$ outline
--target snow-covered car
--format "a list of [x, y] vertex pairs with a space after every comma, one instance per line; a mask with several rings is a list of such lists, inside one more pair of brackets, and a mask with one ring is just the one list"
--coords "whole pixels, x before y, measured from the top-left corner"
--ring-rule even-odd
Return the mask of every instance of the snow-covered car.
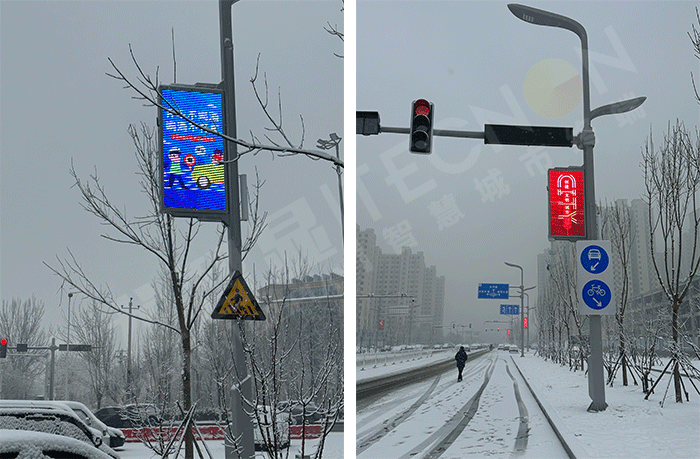
[[516, 354], [520, 352], [519, 347], [516, 345], [510, 345], [509, 349], [509, 353], [516, 353]]
[[86, 459], [110, 459], [110, 456], [95, 447], [80, 440], [65, 436], [42, 432], [21, 430], [0, 429], [0, 458], [17, 458], [46, 459], [57, 458]]
[[60, 402], [46, 401], [0, 400], [0, 426], [5, 429], [22, 430], [28, 430], [63, 435], [77, 439], [93, 445], [114, 459], [119, 459], [118, 454], [102, 441], [102, 433], [98, 430], [88, 426], [66, 405]]
[[258, 406], [256, 419], [254, 419], [254, 424], [253, 429], [255, 450], [266, 450], [267, 448], [263, 436], [263, 430], [265, 433], [265, 437], [269, 439], [273, 438], [273, 434], [275, 434], [276, 442], [279, 448], [282, 449], [289, 447], [291, 438], [289, 423], [285, 419], [284, 413], [279, 412], [275, 413], [275, 425], [273, 429], [273, 415], [271, 407], [267, 406]]
[[115, 448], [123, 446], [125, 442], [125, 436], [120, 429], [108, 426], [100, 420], [82, 403], [74, 401], [60, 401], [65, 404], [82, 420], [90, 427], [98, 429], [102, 432], [103, 439], [111, 448]]
[[157, 426], [161, 420], [155, 405], [149, 404], [129, 404], [122, 406], [112, 406], [104, 407], [94, 413], [99, 420], [108, 425], [117, 428], [136, 428], [146, 426]]
[[305, 418], [306, 424], [312, 424], [320, 422], [323, 418], [324, 413], [314, 402], [307, 403], [305, 407], [300, 403], [295, 401], [282, 401], [277, 404], [278, 411], [286, 414], [289, 419], [290, 424], [295, 425], [301, 425]]

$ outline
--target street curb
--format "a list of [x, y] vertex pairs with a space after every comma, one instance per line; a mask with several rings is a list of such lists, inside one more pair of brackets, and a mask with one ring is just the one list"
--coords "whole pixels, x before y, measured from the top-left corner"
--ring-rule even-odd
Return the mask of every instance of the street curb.
[[[544, 414], [548, 422], [557, 436], [570, 459], [577, 459], [577, 455], [574, 452], [570, 444], [573, 439], [567, 440], [564, 435], [557, 426], [557, 423], [554, 418], [563, 426], [563, 421], [559, 418], [553, 410], [547, 410], [534, 391], [520, 369], [513, 357], [511, 356], [512, 361], [533, 397]], [[588, 455], [579, 453], [579, 457], [588, 457]]]

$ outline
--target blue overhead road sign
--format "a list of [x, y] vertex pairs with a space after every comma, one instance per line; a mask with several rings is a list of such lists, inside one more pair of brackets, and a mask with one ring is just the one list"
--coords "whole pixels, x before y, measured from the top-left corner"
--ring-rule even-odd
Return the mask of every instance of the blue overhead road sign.
[[500, 306], [500, 314], [505, 315], [519, 315], [520, 313], [519, 309], [519, 305], [509, 305], [503, 304], [501, 305]]
[[480, 283], [478, 286], [478, 299], [509, 299], [509, 284], [494, 284]]

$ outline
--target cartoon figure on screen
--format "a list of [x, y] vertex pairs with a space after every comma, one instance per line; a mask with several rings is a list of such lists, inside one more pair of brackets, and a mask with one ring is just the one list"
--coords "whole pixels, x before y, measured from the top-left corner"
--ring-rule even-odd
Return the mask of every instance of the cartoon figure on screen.
[[[178, 147], [174, 147], [169, 150], [168, 156], [171, 162], [169, 170], [169, 179], [168, 183], [167, 188], [172, 188], [175, 180], [177, 180], [180, 184], [183, 189], [188, 189], [184, 183], [182, 167], [180, 157], [180, 150]], [[192, 170], [191, 166], [189, 169]]]

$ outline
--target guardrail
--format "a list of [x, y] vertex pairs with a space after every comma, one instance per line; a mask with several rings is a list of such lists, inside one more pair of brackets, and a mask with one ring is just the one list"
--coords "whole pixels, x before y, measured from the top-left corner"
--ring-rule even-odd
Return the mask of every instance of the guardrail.
[[[127, 443], [136, 442], [141, 442], [142, 440], [155, 441], [159, 438], [168, 438], [176, 433], [177, 428], [173, 427], [171, 428], [127, 428], [121, 429], [125, 436]], [[290, 425], [290, 439], [294, 440], [303, 438], [310, 439], [319, 438], [323, 433], [324, 425], [310, 424], [303, 428], [299, 425]], [[197, 440], [223, 440], [225, 428], [220, 426], [198, 426], [202, 436], [201, 438], [193, 427], [193, 434]], [[338, 422], [331, 431], [343, 431], [343, 422]]]
[[442, 353], [450, 353], [455, 351], [451, 348], [447, 349], [439, 348], [441, 349], [426, 348], [424, 349], [413, 349], [396, 352], [369, 352], [360, 354], [356, 354], [356, 367], [361, 371], [367, 368], [376, 368], [380, 366], [384, 366], [411, 361], [433, 356]]
[[[409, 368], [404, 371], [375, 377], [360, 381], [356, 385], [356, 400], [361, 400], [370, 396], [390, 392], [400, 387], [423, 380], [428, 379], [455, 367], [454, 357], [451, 352], [445, 356], [445, 360], [438, 361], [421, 367], [415, 367]], [[474, 358], [489, 352], [488, 348], [467, 353], [470, 359]]]

